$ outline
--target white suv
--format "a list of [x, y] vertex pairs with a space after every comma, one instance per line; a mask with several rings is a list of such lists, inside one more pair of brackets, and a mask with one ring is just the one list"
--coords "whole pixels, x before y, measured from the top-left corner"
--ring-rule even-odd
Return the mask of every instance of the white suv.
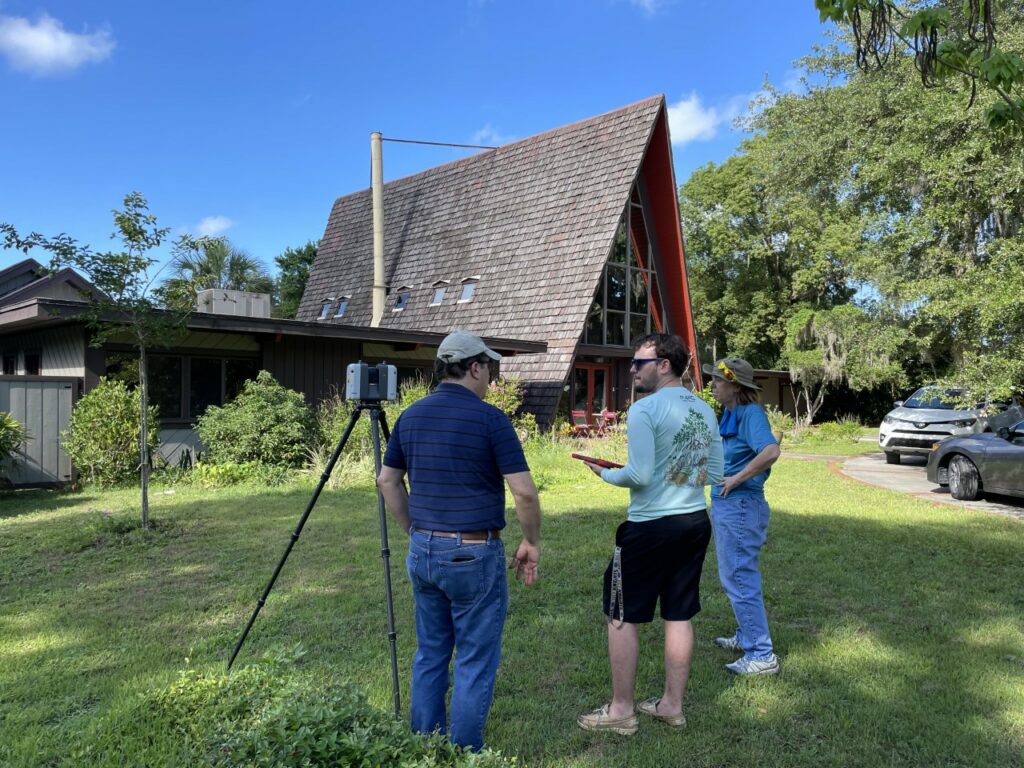
[[887, 463], [899, 464], [901, 454], [929, 455], [934, 444], [953, 435], [969, 434], [983, 427], [978, 421], [984, 412], [983, 406], [969, 409], [956, 408], [955, 403], [963, 397], [964, 391], [959, 389], [927, 386], [916, 391], [906, 401], [894, 403], [896, 407], [885, 416], [879, 428], [879, 447], [884, 451]]

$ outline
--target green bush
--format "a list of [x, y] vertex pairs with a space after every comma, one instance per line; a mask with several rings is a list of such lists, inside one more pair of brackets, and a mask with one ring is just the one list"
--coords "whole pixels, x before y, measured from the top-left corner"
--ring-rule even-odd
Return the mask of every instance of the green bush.
[[[139, 443], [141, 431], [139, 393], [128, 388], [124, 382], [101, 378], [98, 386], [80, 399], [72, 412], [69, 429], [61, 435], [62, 444], [84, 481], [102, 486], [110, 486], [133, 481], [139, 473], [140, 459]], [[148, 408], [148, 441], [150, 456], [154, 455], [158, 445], [158, 415], [155, 405]]]
[[794, 417], [772, 405], [767, 405], [765, 408], [767, 418], [773, 433], [784, 434], [792, 431], [795, 426], [795, 421]]
[[693, 394], [705, 402], [711, 407], [717, 418], [721, 418], [723, 409], [721, 404], [715, 399], [712, 393], [712, 383], [710, 378], [702, 390], [693, 390]]
[[28, 438], [27, 431], [24, 426], [8, 413], [0, 411], [0, 467], [6, 462], [13, 459], [18, 449]]
[[312, 435], [312, 415], [301, 394], [287, 389], [276, 382], [268, 371], [261, 371], [255, 380], [248, 381], [235, 399], [222, 407], [212, 406], [199, 418], [196, 429], [207, 449], [206, 456], [208, 463], [215, 464], [231, 463], [242, 464], [252, 462], [281, 467], [298, 467], [303, 463]]
[[490, 383], [484, 400], [502, 410], [510, 419], [514, 417], [521, 407], [526, 391], [517, 375], [508, 377], [500, 377], [495, 381]]
[[283, 766], [473, 766], [484, 768], [516, 765], [493, 751], [472, 755], [452, 746], [440, 736], [414, 735], [405, 723], [371, 707], [358, 689], [348, 683], [308, 679], [291, 662], [278, 656], [227, 674], [182, 673], [178, 681], [109, 716], [83, 736], [71, 753], [71, 764], [78, 766], [121, 766], [127, 754], [135, 765], [176, 765], [257, 768]]

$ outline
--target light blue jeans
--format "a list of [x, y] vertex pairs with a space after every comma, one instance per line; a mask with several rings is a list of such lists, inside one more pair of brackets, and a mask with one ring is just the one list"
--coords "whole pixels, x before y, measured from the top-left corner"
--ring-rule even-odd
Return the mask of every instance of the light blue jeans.
[[[483, 729], [492, 702], [496, 672], [500, 661], [501, 639], [508, 603], [504, 548], [501, 539], [492, 539], [484, 543], [464, 543], [456, 539], [435, 537], [413, 530], [406, 564], [414, 595], [417, 648], [413, 663], [411, 699], [411, 724], [414, 731], [448, 733], [451, 743], [477, 751], [483, 747]], [[445, 700], [450, 682], [448, 666], [455, 651], [450, 728], [446, 728]]]
[[763, 599], [761, 575], [759, 569], [759, 555], [766, 538], [770, 514], [769, 506], [763, 498], [712, 497], [712, 521], [720, 581], [733, 609], [738, 626], [736, 635], [748, 659], [762, 660], [772, 657], [773, 649]]

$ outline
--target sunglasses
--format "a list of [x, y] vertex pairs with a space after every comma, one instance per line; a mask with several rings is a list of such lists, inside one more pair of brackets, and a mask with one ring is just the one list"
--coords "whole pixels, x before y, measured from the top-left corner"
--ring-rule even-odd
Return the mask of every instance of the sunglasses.
[[630, 368], [640, 370], [645, 364], [666, 359], [664, 358], [657, 357], [653, 358], [632, 358], [630, 364]]
[[723, 376], [727, 381], [734, 382], [736, 377], [733, 371], [723, 362], [719, 362], [717, 367], [721, 371]]

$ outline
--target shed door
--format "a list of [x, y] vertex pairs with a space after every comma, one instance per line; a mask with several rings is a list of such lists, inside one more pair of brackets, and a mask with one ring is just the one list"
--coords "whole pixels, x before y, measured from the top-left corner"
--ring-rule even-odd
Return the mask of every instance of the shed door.
[[18, 455], [15, 465], [0, 467], [0, 476], [6, 477], [15, 485], [31, 485], [67, 482], [72, 479], [71, 460], [60, 446], [60, 433], [68, 428], [77, 380], [57, 380], [46, 377], [19, 377], [0, 377], [0, 411], [8, 412], [27, 429], [29, 438]]

